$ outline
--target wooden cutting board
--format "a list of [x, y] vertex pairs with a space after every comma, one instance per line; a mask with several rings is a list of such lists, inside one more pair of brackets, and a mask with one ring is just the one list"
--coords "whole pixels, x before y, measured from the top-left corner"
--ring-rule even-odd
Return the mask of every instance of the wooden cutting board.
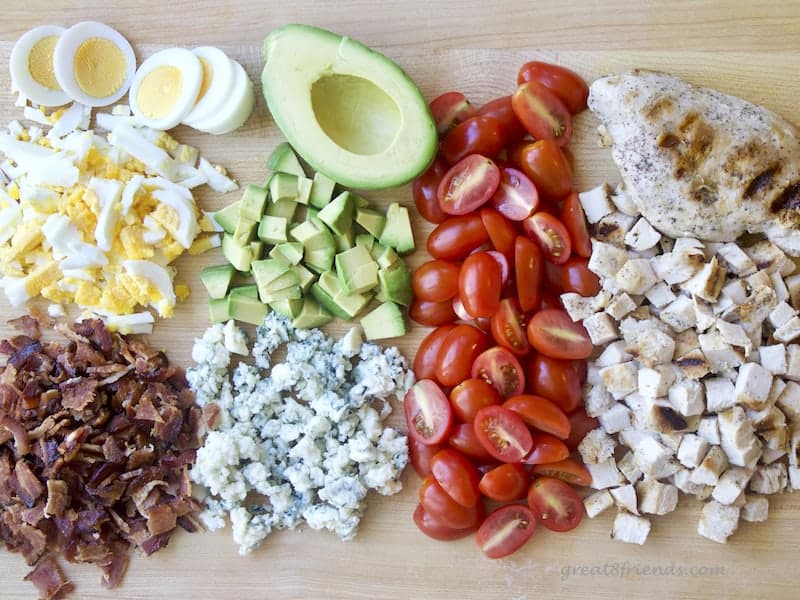
[[[0, 125], [22, 115], [14, 106], [6, 67], [13, 41], [28, 28], [45, 23], [69, 24], [86, 19], [105, 21], [130, 38], [140, 60], [164, 46], [215, 44], [243, 63], [256, 83], [261, 69], [260, 40], [269, 30], [286, 22], [308, 22], [351, 35], [387, 53], [406, 69], [429, 99], [449, 89], [461, 90], [477, 104], [513, 91], [518, 66], [532, 58], [557, 62], [575, 69], [588, 80], [603, 74], [635, 67], [661, 68], [696, 82], [741, 95], [793, 119], [797, 117], [800, 11], [797, 2], [753, 9], [740, 2], [716, 2], [625, 3], [505, 2], [427, 2], [412, 0], [393, 6], [367, 0], [271, 2], [248, 0], [199, 3], [194, 1], [108, 3], [104, 8], [61, 1], [11, 1], [0, 21]], [[110, 593], [99, 586], [99, 572], [91, 566], [67, 568], [77, 587], [74, 598], [255, 598], [530, 598], [553, 597], [796, 598], [792, 582], [798, 547], [795, 528], [800, 526], [800, 494], [773, 497], [767, 524], [743, 524], [727, 545], [718, 545], [695, 534], [700, 504], [685, 498], [676, 513], [654, 519], [649, 542], [642, 548], [609, 540], [613, 511], [586, 521], [572, 534], [556, 534], [540, 529], [526, 548], [506, 561], [489, 561], [476, 549], [473, 538], [447, 544], [435, 542], [418, 533], [411, 520], [420, 479], [409, 469], [404, 478], [406, 490], [392, 498], [372, 497], [357, 540], [343, 544], [330, 533], [306, 530], [273, 534], [259, 551], [240, 558], [228, 530], [212, 534], [177, 534], [167, 549], [147, 558], [134, 558], [122, 587]], [[224, 164], [240, 182], [262, 181], [264, 159], [282, 138], [259, 97], [253, 116], [242, 130], [217, 138], [179, 127], [173, 134], [182, 142], [198, 146], [210, 160]], [[197, 276], [203, 266], [220, 262], [217, 252], [178, 260], [178, 280], [191, 285], [192, 297], [176, 309], [175, 319], [158, 322], [153, 340], [166, 349], [175, 363], [189, 366], [192, 341], [207, 327], [206, 296]], [[572, 149], [577, 159], [577, 184], [581, 189], [618, 178], [608, 152], [598, 149], [595, 117], [585, 113], [578, 118]], [[27, 569], [21, 557], [0, 550], [0, 599], [36, 598], [32, 585], [21, 581]], [[412, 207], [409, 187], [365, 194], [378, 206], [395, 200]], [[427, 330], [416, 326], [396, 343], [410, 359]], [[239, 197], [199, 192], [198, 205], [214, 211]], [[421, 249], [430, 227], [417, 217], [413, 226]], [[0, 320], [21, 314], [0, 298]], [[414, 267], [427, 259], [423, 250], [409, 259]], [[346, 328], [335, 324], [328, 329], [337, 335]], [[0, 336], [10, 333], [0, 324]]]

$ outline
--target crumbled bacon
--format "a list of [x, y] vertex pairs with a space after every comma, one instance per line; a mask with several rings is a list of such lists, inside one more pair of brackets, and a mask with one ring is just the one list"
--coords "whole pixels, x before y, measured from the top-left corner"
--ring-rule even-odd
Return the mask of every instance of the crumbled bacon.
[[[89, 320], [69, 326], [24, 316], [11, 322], [21, 334], [0, 342], [0, 354], [8, 358], [0, 370], [0, 539], [10, 551], [19, 552], [34, 569], [25, 578], [35, 584], [42, 598], [57, 598], [72, 589], [55, 560], [59, 554], [72, 562], [91, 562], [101, 568], [104, 587], [118, 586], [128, 566], [131, 545], [148, 555], [166, 546], [177, 527], [192, 532], [202, 529], [197, 515], [201, 506], [191, 495], [192, 488], [188, 473], [207, 426], [217, 415], [203, 414], [194, 404], [183, 371], [169, 365], [166, 354], [138, 339], [109, 333], [100, 320]], [[68, 339], [67, 343], [43, 342], [39, 339], [42, 325], [54, 327]]]

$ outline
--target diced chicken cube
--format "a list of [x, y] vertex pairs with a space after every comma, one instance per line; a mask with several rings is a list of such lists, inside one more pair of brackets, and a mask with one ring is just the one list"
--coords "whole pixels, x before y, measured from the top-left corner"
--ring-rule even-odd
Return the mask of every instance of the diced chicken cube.
[[787, 367], [785, 375], [786, 379], [800, 382], [800, 345], [792, 344], [787, 347]]
[[611, 188], [607, 183], [599, 186], [588, 191], [580, 193], [578, 196], [585, 215], [589, 223], [596, 223], [616, 209], [611, 200]]
[[658, 438], [660, 442], [670, 449], [673, 453], [677, 453], [683, 438], [685, 434], [680, 432], [660, 432]]
[[624, 341], [620, 340], [609, 344], [597, 358], [594, 362], [599, 367], [606, 367], [629, 361], [633, 358], [626, 350], [626, 345]]
[[618, 462], [618, 467], [628, 482], [635, 483], [642, 478], [643, 473], [636, 464], [634, 454], [632, 451], [628, 451]]
[[712, 493], [713, 499], [722, 504], [729, 505], [734, 503], [740, 496], [749, 482], [753, 472], [747, 469], [739, 467], [730, 467], [720, 476], [719, 480]]
[[690, 477], [691, 482], [697, 484], [714, 486], [718, 483], [721, 473], [725, 470], [728, 465], [728, 461], [724, 452], [720, 446], [712, 446], [709, 450], [698, 467], [692, 473]]
[[669, 449], [659, 442], [652, 438], [644, 438], [634, 449], [634, 458], [637, 466], [646, 475], [652, 478], [658, 478], [666, 476], [677, 469], [671, 459], [673, 454]]
[[681, 332], [693, 327], [696, 323], [696, 315], [693, 302], [688, 296], [679, 296], [678, 298], [663, 309], [660, 314], [660, 319], [671, 327], [675, 332]]
[[[774, 292], [771, 287], [765, 286], [756, 286], [743, 304], [733, 306], [722, 313], [722, 317], [726, 320], [731, 321], [740, 321], [744, 328], [752, 327], [760, 324], [767, 319], [770, 313], [777, 304], [777, 300]], [[760, 271], [754, 275], [760, 274]]]
[[712, 372], [717, 373], [726, 369], [738, 367], [744, 360], [742, 354], [724, 341], [721, 334], [717, 332], [709, 332], [698, 336], [700, 346]]
[[613, 395], [617, 394], [626, 395], [637, 389], [637, 369], [634, 361], [629, 361], [600, 369], [600, 378], [606, 390]]
[[740, 405], [718, 413], [718, 418], [720, 433], [720, 444], [731, 464], [738, 466], [753, 467], [760, 454], [761, 443], [756, 439], [752, 423]]
[[635, 201], [625, 189], [623, 184], [619, 184], [614, 190], [611, 196], [611, 200], [617, 209], [618, 210], [634, 217], [639, 216], [640, 213]]
[[776, 340], [785, 343], [794, 340], [800, 336], [800, 317], [795, 316], [778, 328], [775, 331], [773, 335]]
[[793, 381], [788, 381], [783, 391], [777, 400], [777, 405], [790, 421], [800, 421], [800, 385]]
[[735, 402], [753, 410], [761, 410], [767, 406], [772, 384], [772, 374], [758, 363], [746, 363], [740, 367], [735, 387]]
[[675, 335], [675, 348], [674, 355], [678, 357], [682, 356], [693, 350], [699, 349], [699, 342], [697, 333], [694, 329], [690, 329]]
[[696, 296], [693, 296], [693, 301], [695, 313], [695, 324], [697, 331], [701, 333], [706, 331], [714, 325], [716, 321], [716, 317], [712, 308], [709, 304]]
[[762, 240], [744, 249], [746, 253], [751, 259], [759, 271], [764, 271], [771, 273], [780, 270], [786, 257], [785, 253], [773, 243], [768, 240]]
[[730, 299], [733, 304], [740, 304], [745, 302], [748, 294], [746, 286], [743, 280], [739, 279], [733, 279], [724, 284], [721, 293], [722, 297]]
[[698, 467], [707, 454], [710, 446], [707, 441], [695, 434], [685, 434], [677, 451], [677, 457], [680, 463], [685, 467], [693, 469]]
[[613, 458], [603, 462], [594, 464], [590, 463], [585, 465], [592, 478], [592, 482], [591, 487], [595, 489], [604, 489], [618, 486], [624, 484], [624, 479], [622, 475], [619, 471]]
[[614, 521], [611, 535], [612, 539], [628, 543], [643, 545], [649, 535], [651, 524], [649, 520], [643, 517], [624, 512], [619, 512]]
[[615, 323], [609, 315], [605, 313], [597, 313], [583, 319], [583, 324], [593, 344], [597, 346], [601, 346], [619, 338], [619, 334]]
[[645, 294], [651, 287], [657, 283], [658, 279], [649, 262], [647, 259], [631, 259], [624, 264], [614, 276], [621, 290], [631, 294]]
[[598, 420], [605, 431], [611, 434], [616, 433], [631, 428], [631, 420], [632, 414], [629, 408], [620, 402], [616, 402], [613, 406], [598, 416]]
[[747, 284], [752, 291], [754, 291], [760, 287], [765, 287], [771, 289], [771, 280], [768, 272], [759, 270], [746, 278]]
[[628, 260], [628, 255], [626, 251], [613, 245], [602, 242], [592, 241], [592, 254], [588, 263], [588, 268], [597, 275], [602, 277], [613, 278], [622, 267]]
[[614, 296], [607, 306], [606, 311], [611, 317], [618, 321], [622, 320], [624, 317], [637, 308], [637, 304], [633, 298], [628, 294], [624, 292], [620, 292]]
[[800, 274], [796, 274], [784, 279], [789, 295], [789, 302], [794, 308], [800, 310]]
[[590, 417], [597, 417], [612, 407], [615, 403], [614, 398], [604, 389], [602, 385], [595, 385], [593, 386], [588, 386], [589, 391], [584, 393], [585, 405], [585, 410]]
[[800, 466], [800, 424], [796, 423], [793, 423], [790, 430], [789, 450], [788, 455], [789, 464], [792, 466]]
[[704, 395], [704, 388], [697, 380], [685, 379], [679, 381], [669, 389], [668, 395], [670, 404], [677, 412], [684, 416], [693, 416], [702, 414], [705, 408]]
[[635, 218], [619, 211], [615, 211], [599, 219], [593, 228], [593, 233], [592, 238], [624, 248], [626, 241], [626, 236], [634, 224]]
[[651, 259], [651, 263], [654, 270], [659, 279], [670, 285], [680, 284], [692, 278], [701, 268], [705, 262], [705, 256], [701, 250], [693, 249], [687, 249], [681, 250], [673, 249], [673, 251], [655, 257]]
[[638, 371], [638, 389], [639, 393], [647, 397], [654, 398], [664, 396], [669, 392], [670, 386], [675, 382], [675, 375], [670, 365], [662, 365], [651, 368], [643, 368]]
[[751, 274], [756, 271], [756, 265], [748, 255], [735, 243], [724, 243], [717, 251], [718, 256], [725, 262], [729, 271], [739, 276], [746, 276]]
[[749, 355], [752, 344], [750, 339], [741, 325], [725, 321], [721, 319], [717, 319], [716, 324], [717, 329], [725, 343], [745, 349], [745, 355]]
[[730, 380], [720, 377], [712, 377], [704, 380], [703, 383], [705, 388], [706, 408], [707, 411], [717, 413], [735, 406], [735, 386]]
[[624, 241], [633, 250], [640, 252], [653, 248], [661, 240], [661, 234], [652, 227], [644, 218], [640, 218], [627, 234]]
[[701, 241], [696, 238], [685, 236], [683, 237], [678, 237], [675, 241], [674, 250], [684, 250], [695, 249], [703, 251], [705, 250], [705, 245]]
[[788, 477], [786, 465], [782, 463], [774, 463], [769, 465], [761, 465], [757, 466], [749, 483], [749, 489], [755, 493], [766, 494], [775, 494], [785, 489], [788, 483]]
[[763, 522], [767, 520], [769, 511], [769, 503], [767, 498], [761, 495], [747, 494], [745, 497], [745, 503], [741, 508], [741, 519], [748, 522]]
[[762, 346], [759, 349], [759, 355], [760, 363], [763, 367], [774, 375], [785, 375], [787, 371], [786, 346], [782, 344], [774, 344], [776, 345]]
[[684, 417], [677, 411], [664, 399], [649, 399], [650, 403], [638, 414], [634, 424], [665, 435], [671, 435], [696, 428], [698, 417]]
[[653, 479], [646, 479], [636, 485], [636, 491], [639, 496], [639, 508], [642, 513], [661, 515], [674, 511], [677, 506], [678, 498], [678, 489], [674, 485], [661, 483]]
[[702, 499], [709, 498], [713, 490], [713, 486], [693, 483], [690, 478], [693, 472], [686, 468], [679, 468], [672, 476], [671, 480], [678, 489], [686, 494], [695, 495]]
[[677, 298], [669, 286], [662, 282], [658, 282], [645, 293], [645, 296], [652, 305], [658, 308], [662, 308], [672, 302]]
[[618, 507], [636, 515], [640, 515], [638, 508], [636, 490], [634, 486], [630, 484], [611, 489], [610, 493], [614, 501]]
[[797, 315], [797, 311], [784, 301], [780, 301], [770, 313], [768, 318], [773, 327], [777, 329], [784, 325]]
[[791, 490], [800, 490], [800, 467], [794, 466], [790, 466], [788, 470], [790, 483]]
[[694, 380], [698, 380], [707, 375], [710, 371], [710, 366], [702, 350], [698, 348], [679, 357], [674, 363], [684, 377]]
[[689, 279], [681, 284], [682, 289], [689, 293], [709, 302], [713, 302], [717, 300], [725, 280], [725, 270], [718, 263], [714, 256], [710, 261], [703, 266], [698, 272]]
[[786, 302], [790, 297], [788, 289], [780, 273], [776, 271], [770, 274], [771, 286], [774, 290], [777, 302]]
[[597, 428], [587, 433], [579, 445], [578, 449], [584, 462], [594, 464], [606, 461], [613, 457], [615, 449], [617, 445], [616, 441], [611, 437], [601, 428]]
[[589, 518], [593, 518], [613, 506], [614, 502], [613, 498], [609, 492], [605, 489], [596, 492], [583, 499], [586, 514]]
[[[640, 429], [627, 429], [619, 432], [619, 441], [625, 446], [631, 448], [636, 448], [646, 438], [651, 438], [658, 441], [659, 437], [657, 433], [652, 431]], [[636, 396], [643, 400], [647, 400], [637, 394], [627, 397], [625, 402], [629, 402], [633, 408], [631, 410], [639, 411], [643, 410], [642, 405], [630, 402], [632, 398]]]
[[598, 310], [594, 298], [590, 297], [585, 297], [578, 294], [570, 292], [561, 295], [561, 300], [565, 310], [573, 321], [577, 322], [585, 319], [595, 314]]
[[626, 337], [627, 347], [628, 352], [637, 358], [645, 367], [653, 367], [657, 365], [669, 363], [673, 358], [675, 347], [675, 342], [673, 338], [666, 333], [658, 329], [649, 329], [637, 331]]
[[704, 505], [698, 527], [698, 533], [707, 538], [719, 543], [726, 543], [727, 539], [735, 532], [738, 526], [740, 511], [740, 507], [728, 506], [724, 505], [712, 500]]
[[765, 447], [762, 452], [762, 455], [759, 461], [763, 464], [770, 464], [786, 456], [788, 451], [785, 449], [773, 449], [769, 447]]
[[718, 420], [717, 416], [708, 416], [701, 419], [698, 426], [697, 435], [706, 440], [710, 445], [719, 445], [721, 441]]

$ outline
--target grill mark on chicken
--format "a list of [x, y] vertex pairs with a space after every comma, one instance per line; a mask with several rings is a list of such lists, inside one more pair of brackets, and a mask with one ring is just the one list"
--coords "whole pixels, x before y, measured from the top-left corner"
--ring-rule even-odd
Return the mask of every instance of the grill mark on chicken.
[[642, 115], [647, 119], [655, 119], [662, 118], [663, 114], [674, 108], [675, 104], [673, 100], [667, 96], [661, 96], [653, 102], [650, 106], [645, 108]]
[[786, 210], [795, 210], [800, 208], [800, 180], [796, 180], [784, 189], [772, 202], [770, 206], [772, 212], [778, 212]]
[[667, 406], [659, 406], [656, 407], [660, 420], [665, 424], [669, 426], [672, 430], [677, 431], [685, 430], [688, 426], [688, 423], [686, 419], [672, 408]]
[[746, 199], [750, 199], [756, 194], [765, 190], [773, 185], [773, 178], [779, 170], [780, 166], [779, 164], [775, 164], [760, 173], [752, 179], [745, 189], [743, 196]]

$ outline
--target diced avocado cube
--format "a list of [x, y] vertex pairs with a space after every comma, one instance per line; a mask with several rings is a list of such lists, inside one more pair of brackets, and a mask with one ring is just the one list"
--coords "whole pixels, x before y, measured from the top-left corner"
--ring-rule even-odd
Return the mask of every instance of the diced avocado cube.
[[305, 221], [290, 228], [288, 236], [305, 246], [307, 242], [311, 240], [319, 235], [319, 230], [311, 221]]
[[309, 204], [314, 207], [320, 209], [327, 205], [332, 198], [336, 183], [325, 175], [317, 171], [314, 176], [309, 199]]
[[302, 299], [303, 296], [299, 286], [295, 286], [276, 290], [271, 290], [267, 291], [260, 297], [261, 301], [270, 304], [274, 302], [285, 300], [295, 300]]
[[349, 192], [345, 191], [334, 198], [330, 203], [320, 210], [319, 215], [319, 219], [325, 223], [332, 231], [338, 235], [342, 235], [351, 228], [355, 210], [355, 204], [354, 195]]
[[265, 214], [271, 216], [284, 218], [288, 221], [292, 220], [296, 211], [297, 203], [293, 200], [283, 199], [276, 202], [269, 202], [265, 209]]
[[393, 248], [383, 246], [379, 244], [375, 244], [372, 254], [373, 258], [378, 264], [380, 268], [387, 268], [399, 260], [400, 258]]
[[222, 251], [223, 255], [237, 271], [246, 272], [250, 270], [250, 266], [253, 259], [251, 247], [241, 245], [236, 242], [231, 234], [224, 233], [222, 241]]
[[300, 283], [299, 274], [295, 271], [293, 266], [289, 266], [289, 270], [276, 278], [266, 285], [266, 288], [270, 290], [283, 290], [288, 288], [299, 287]]
[[268, 159], [266, 164], [266, 168], [271, 171], [293, 174], [297, 176], [305, 176], [305, 173], [296, 155], [288, 142], [283, 142], [276, 147]]
[[311, 286], [316, 280], [317, 278], [314, 274], [301, 264], [293, 265], [292, 269], [298, 274], [300, 288], [304, 294], [308, 292]]
[[[316, 225], [316, 221], [322, 222], [318, 220], [319, 209], [308, 206], [306, 210], [306, 220], [313, 221]], [[327, 226], [324, 227], [328, 230]]]
[[258, 238], [267, 243], [272, 244], [278, 244], [287, 241], [287, 218], [264, 215], [261, 219], [257, 232]]
[[250, 284], [232, 287], [229, 293], [229, 297], [234, 296], [242, 296], [250, 298], [257, 299], [258, 297], [258, 289], [256, 285]]
[[249, 245], [253, 256], [253, 260], [258, 260], [262, 258], [265, 247], [264, 243], [261, 241], [252, 241]]
[[239, 244], [243, 246], [247, 245], [255, 237], [256, 229], [258, 222], [242, 216], [240, 215], [237, 221], [233, 236], [235, 241]]
[[335, 263], [338, 276], [347, 294], [362, 293], [370, 290], [378, 284], [377, 274], [378, 266], [369, 253], [363, 246], [354, 246], [353, 248], [335, 256]]
[[303, 257], [304, 247], [300, 242], [286, 242], [276, 245], [270, 252], [270, 257], [277, 258], [276, 254], [279, 254], [281, 258], [283, 258], [289, 262], [289, 264], [296, 265], [300, 263]]
[[400, 254], [404, 254], [412, 252], [415, 248], [413, 234], [407, 208], [403, 207], [396, 203], [392, 203], [389, 207], [386, 214], [386, 222], [382, 233], [378, 241], [383, 245], [392, 247]]
[[337, 316], [346, 320], [352, 320], [369, 302], [372, 295], [352, 294], [347, 294], [337, 276], [330, 271], [322, 274], [317, 282], [311, 288], [311, 292], [320, 304]]
[[386, 301], [390, 301], [408, 307], [413, 299], [412, 277], [408, 268], [402, 260], [398, 260], [393, 264], [385, 268], [378, 269], [378, 278], [382, 295]]
[[362, 208], [369, 208], [370, 204], [368, 200], [362, 196], [353, 194], [355, 203], [355, 209]]
[[208, 293], [211, 299], [222, 299], [226, 296], [235, 272], [234, 267], [229, 264], [225, 265], [205, 267], [200, 274], [200, 278]]
[[224, 297], [220, 298], [209, 298], [209, 311], [211, 322], [216, 323], [225, 322], [231, 318], [229, 311], [229, 301], [228, 297]]
[[311, 286], [310, 291], [311, 295], [319, 304], [319, 305], [327, 310], [335, 316], [345, 320], [350, 320], [351, 317], [339, 307], [330, 294], [327, 293], [320, 285], [319, 281]]
[[352, 228], [342, 235], [338, 235], [334, 237], [335, 243], [335, 247], [337, 252], [343, 252], [352, 248], [355, 244], [355, 236]]
[[360, 208], [356, 210], [355, 217], [355, 221], [376, 239], [380, 238], [386, 222], [386, 217], [376, 211], [366, 208]]
[[371, 252], [375, 243], [375, 238], [368, 234], [357, 234], [355, 240], [355, 244], [363, 247]]
[[251, 184], [247, 184], [241, 200], [239, 204], [239, 216], [244, 217], [252, 221], [258, 221], [263, 214], [267, 203], [267, 189]]
[[293, 319], [299, 315], [303, 306], [304, 301], [301, 297], [300, 299], [288, 299], [275, 301], [270, 303], [269, 307], [277, 313], [287, 317]]
[[304, 263], [309, 269], [318, 274], [332, 270], [335, 253], [335, 248], [331, 247], [332, 248], [319, 248], [310, 250], [306, 249], [304, 256]]
[[259, 289], [264, 288], [283, 275], [291, 270], [291, 266], [288, 261], [282, 258], [270, 258], [251, 262], [251, 269], [255, 282]]
[[330, 322], [334, 318], [328, 311], [323, 308], [311, 297], [306, 297], [304, 300], [302, 310], [293, 321], [292, 325], [296, 328], [306, 329], [320, 327]]
[[256, 325], [260, 325], [269, 311], [269, 307], [261, 302], [258, 298], [253, 298], [244, 294], [237, 294], [231, 293], [228, 298], [228, 310], [231, 318]]
[[269, 189], [270, 197], [272, 202], [277, 202], [281, 200], [290, 200], [295, 201], [298, 194], [298, 176], [296, 175], [280, 172], [273, 174], [269, 181]]
[[227, 233], [232, 235], [234, 233], [239, 217], [239, 210], [240, 202], [237, 201], [218, 211], [213, 214], [213, 218], [217, 223]]
[[361, 323], [367, 340], [372, 340], [389, 338], [403, 336], [406, 332], [406, 327], [402, 313], [397, 304], [387, 301], [380, 305], [361, 319]]
[[298, 177], [296, 202], [303, 205], [308, 205], [309, 203], [310, 195], [313, 182], [310, 178], [303, 177], [299, 178]]
[[382, 303], [386, 302], [386, 299], [382, 292], [379, 288], [375, 296], [375, 298], [378, 302]]

